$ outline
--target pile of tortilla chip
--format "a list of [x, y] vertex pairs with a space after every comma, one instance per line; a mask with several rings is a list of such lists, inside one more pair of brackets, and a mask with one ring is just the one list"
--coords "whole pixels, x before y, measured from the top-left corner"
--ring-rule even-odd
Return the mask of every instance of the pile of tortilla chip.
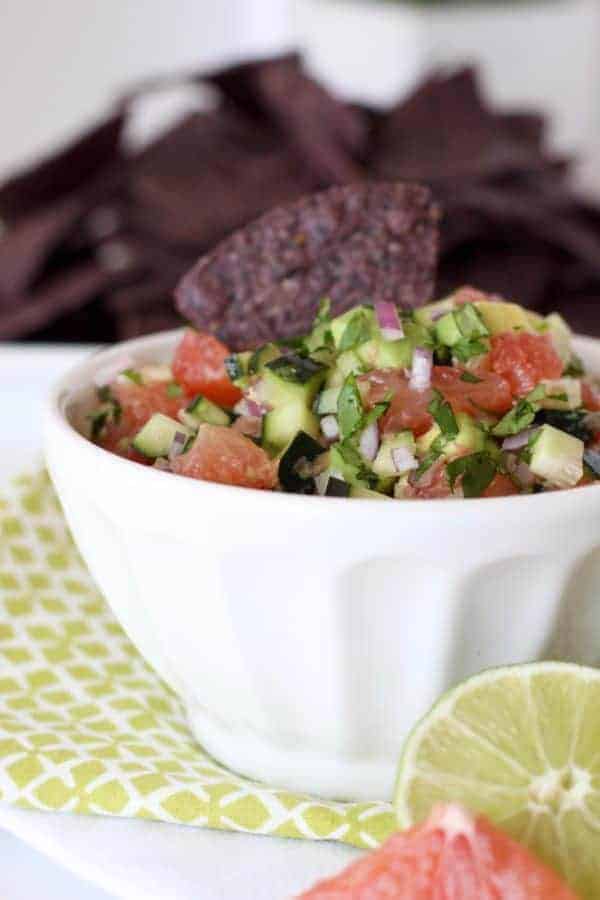
[[466, 282], [514, 298], [540, 311], [560, 309], [578, 329], [600, 334], [600, 208], [577, 197], [570, 185], [569, 163], [547, 151], [543, 116], [529, 112], [498, 112], [483, 101], [474, 70], [433, 74], [408, 97], [386, 112], [347, 105], [309, 77], [297, 55], [293, 54], [186, 77], [189, 89], [215, 89], [219, 101], [209, 110], [189, 113], [142, 149], [131, 149], [125, 137], [136, 98], [165, 86], [161, 82], [138, 86], [117, 104], [113, 113], [57, 154], [0, 185], [0, 339], [111, 341], [170, 327], [180, 322], [172, 300], [174, 287], [199, 258], [219, 242], [266, 211], [319, 189], [370, 179], [427, 183], [443, 212], [437, 294]]

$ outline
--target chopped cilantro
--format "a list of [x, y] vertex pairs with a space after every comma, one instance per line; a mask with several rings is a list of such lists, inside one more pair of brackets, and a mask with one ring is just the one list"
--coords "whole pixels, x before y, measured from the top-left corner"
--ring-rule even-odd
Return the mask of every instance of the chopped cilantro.
[[285, 381], [295, 383], [306, 383], [315, 375], [323, 370], [326, 366], [309, 358], [304, 357], [297, 354], [290, 354], [288, 355], [279, 357], [267, 363], [265, 367], [272, 371], [280, 378]]
[[331, 320], [331, 302], [330, 298], [323, 298], [320, 302], [313, 325], [313, 329], [321, 325], [329, 323]]
[[441, 433], [445, 438], [450, 439], [454, 438], [458, 433], [459, 429], [451, 406], [444, 398], [440, 392], [434, 389], [432, 399], [427, 409], [434, 419], [440, 429]]
[[377, 420], [386, 412], [389, 407], [389, 402], [382, 402], [375, 405], [369, 412], [364, 415], [362, 423], [362, 427], [365, 428]]
[[339, 347], [340, 353], [352, 349], [367, 341], [371, 338], [371, 328], [369, 320], [363, 309], [359, 309], [349, 320], [342, 334]]
[[534, 421], [538, 407], [534, 404], [523, 398], [504, 416], [492, 430], [492, 434], [498, 437], [505, 437], [519, 433], [531, 425]]
[[142, 385], [143, 381], [141, 373], [132, 368], [128, 368], [123, 370], [121, 374], [126, 377], [132, 382], [138, 385]]
[[580, 377], [585, 374], [585, 369], [582, 360], [576, 355], [573, 353], [563, 373], [563, 376]]
[[488, 347], [485, 342], [478, 338], [468, 339], [470, 338], [464, 338], [452, 346], [452, 354], [461, 362], [466, 362], [473, 357], [484, 354], [488, 351]]
[[171, 398], [180, 397], [183, 392], [181, 386], [174, 382], [172, 382], [167, 385], [166, 390], [167, 396]]
[[454, 490], [457, 477], [462, 476], [462, 487], [465, 498], [480, 497], [492, 481], [497, 471], [496, 463], [487, 452], [482, 451], [466, 456], [460, 457], [447, 464], [446, 472], [451, 489]]
[[356, 377], [352, 374], [347, 377], [338, 397], [337, 407], [339, 428], [343, 439], [349, 437], [356, 432], [363, 420], [363, 409], [361, 397], [356, 382]]
[[461, 381], [474, 384], [482, 382], [482, 379], [477, 376], [469, 371], [465, 369], [461, 374], [460, 379]]

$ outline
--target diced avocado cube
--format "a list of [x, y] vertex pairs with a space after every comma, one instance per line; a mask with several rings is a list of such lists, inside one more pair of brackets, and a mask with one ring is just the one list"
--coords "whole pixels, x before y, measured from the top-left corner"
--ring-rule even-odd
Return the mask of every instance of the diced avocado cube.
[[275, 408], [266, 414], [263, 419], [262, 442], [264, 448], [273, 455], [277, 454], [287, 446], [297, 433], [301, 431], [317, 439], [320, 433], [318, 417], [302, 404], [293, 402]]
[[337, 416], [337, 407], [338, 399], [341, 388], [337, 387], [327, 388], [320, 393], [317, 398], [315, 404], [315, 410], [317, 414], [322, 416], [332, 414]]
[[529, 465], [532, 472], [549, 485], [559, 488], [567, 488], [572, 487], [580, 481], [583, 475], [583, 464], [584, 442], [561, 430], [546, 424], [539, 429], [530, 452], [531, 456]]
[[460, 329], [454, 312], [450, 312], [445, 315], [436, 323], [435, 328], [436, 334], [438, 341], [448, 347], [452, 347], [464, 338]]
[[439, 301], [434, 302], [414, 310], [414, 318], [416, 322], [426, 327], [431, 327], [440, 316], [455, 309], [455, 304], [453, 295], [450, 296]]
[[392, 455], [392, 451], [399, 448], [406, 448], [414, 456], [416, 449], [414, 436], [411, 431], [404, 431], [397, 434], [385, 435], [382, 440], [376, 457], [372, 464], [373, 471], [379, 476], [385, 478], [397, 476], [405, 473], [396, 468]]
[[566, 377], [565, 378], [552, 380], [544, 380], [540, 383], [544, 386], [545, 392], [545, 396], [538, 401], [540, 407], [545, 409], [566, 410], [572, 410], [581, 407], [582, 403], [582, 394], [581, 381], [578, 379]]
[[181, 423], [161, 413], [155, 413], [136, 435], [132, 442], [132, 446], [141, 453], [150, 458], [164, 457], [168, 455], [176, 434], [180, 433], [186, 438], [192, 438], [193, 430]]
[[514, 303], [501, 301], [479, 301], [474, 304], [490, 334], [494, 335], [504, 332], [516, 330], [529, 332], [533, 331], [529, 313], [519, 305]]
[[179, 415], [182, 422], [192, 428], [197, 428], [200, 423], [205, 422], [210, 424], [227, 426], [231, 420], [231, 416], [225, 411], [208, 399], [200, 395], [193, 400]]

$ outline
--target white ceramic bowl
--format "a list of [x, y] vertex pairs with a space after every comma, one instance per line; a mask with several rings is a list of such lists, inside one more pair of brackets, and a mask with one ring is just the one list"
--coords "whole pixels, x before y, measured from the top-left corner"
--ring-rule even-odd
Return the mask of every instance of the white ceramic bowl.
[[[46, 416], [47, 462], [75, 538], [95, 578], [135, 645], [185, 702], [193, 730], [204, 747], [228, 767], [274, 785], [339, 798], [389, 798], [403, 736], [440, 693], [459, 680], [489, 666], [552, 657], [594, 664], [600, 660], [600, 553], [600, 487], [499, 499], [391, 502], [302, 496], [250, 490], [196, 481], [140, 466], [97, 448], [71, 426], [92, 401], [93, 374], [125, 350], [138, 363], [169, 360], [180, 332], [171, 332], [140, 339], [97, 354], [72, 369], [51, 393]], [[600, 342], [578, 338], [578, 351], [600, 373]]]

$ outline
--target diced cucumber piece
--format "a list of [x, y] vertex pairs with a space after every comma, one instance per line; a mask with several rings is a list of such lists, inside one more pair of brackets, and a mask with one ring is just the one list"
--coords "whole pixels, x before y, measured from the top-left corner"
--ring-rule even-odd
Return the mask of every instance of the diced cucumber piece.
[[197, 428], [200, 423], [204, 422], [215, 425], [229, 425], [231, 421], [231, 416], [223, 409], [211, 401], [199, 394], [180, 414], [181, 421], [192, 428]]
[[[349, 310], [345, 313], [333, 319], [329, 324], [329, 328], [333, 337], [335, 347], [339, 349], [346, 330], [352, 320], [355, 320], [355, 328], [362, 331], [364, 326], [365, 331], [371, 330], [371, 334], [375, 332], [376, 325], [374, 311], [366, 306], [358, 306]], [[352, 341], [350, 331], [346, 335], [346, 342], [350, 346], [346, 349], [351, 349], [354, 345]]]
[[464, 304], [452, 312], [446, 314], [436, 323], [435, 330], [439, 342], [449, 347], [454, 347], [465, 340], [472, 341], [489, 336], [489, 331], [478, 311], [473, 304]]
[[247, 370], [250, 375], [261, 373], [267, 364], [282, 355], [280, 348], [275, 343], [267, 343], [253, 352], [248, 362], [248, 368]]
[[270, 453], [275, 455], [288, 445], [297, 433], [302, 431], [316, 440], [320, 435], [319, 420], [313, 412], [301, 403], [290, 403], [277, 407], [266, 414], [263, 419], [262, 443], [264, 448]]
[[325, 366], [310, 359], [292, 355], [280, 357], [266, 364], [264, 371], [260, 378], [259, 394], [260, 400], [269, 406], [276, 407], [290, 403], [302, 404], [309, 410], [326, 376], [327, 370]]
[[583, 475], [583, 456], [585, 445], [582, 441], [552, 426], [545, 424], [539, 430], [535, 437], [533, 445], [530, 450], [530, 459], [529, 466], [532, 472], [550, 486], [561, 488], [573, 487], [580, 481]]
[[413, 348], [412, 342], [407, 337], [393, 341], [387, 341], [382, 338], [375, 338], [358, 347], [356, 352], [361, 361], [371, 368], [409, 368], [412, 362]]
[[438, 341], [448, 347], [452, 347], [464, 338], [459, 328], [454, 312], [450, 312], [441, 317], [435, 326], [435, 330]]
[[544, 409], [565, 410], [571, 410], [579, 408], [582, 404], [582, 393], [581, 382], [579, 379], [564, 377], [566, 378], [551, 380], [544, 380], [540, 383], [545, 387], [545, 396], [538, 401], [540, 407]]
[[337, 404], [341, 388], [339, 387], [335, 387], [331, 388], [327, 388], [319, 394], [315, 403], [315, 410], [318, 415], [322, 416], [332, 414], [337, 415]]
[[493, 335], [514, 330], [530, 332], [534, 330], [529, 313], [519, 305], [514, 303], [501, 301], [479, 301], [474, 304], [489, 332]]
[[188, 439], [193, 436], [193, 431], [185, 425], [161, 413], [155, 413], [136, 435], [132, 442], [133, 447], [148, 458], [167, 457], [176, 434], [182, 434]]
[[453, 310], [455, 307], [454, 295], [451, 295], [443, 299], [414, 310], [413, 315], [416, 322], [426, 327], [431, 327], [434, 323], [442, 315]]
[[393, 449], [405, 448], [414, 456], [416, 449], [414, 436], [411, 431], [404, 431], [397, 434], [389, 434], [384, 436], [381, 443], [376, 457], [372, 464], [373, 471], [379, 476], [386, 478], [393, 478], [398, 476], [404, 474], [404, 471], [399, 471], [394, 462], [392, 454]]
[[247, 383], [248, 377], [248, 367], [250, 359], [253, 356], [252, 351], [244, 351], [230, 356], [225, 359], [224, 363], [226, 371], [232, 383], [239, 387], [244, 387]]
[[[443, 445], [440, 452], [446, 459], [452, 459], [458, 455], [462, 455], [465, 450], [474, 453], [484, 449], [486, 440], [484, 431], [472, 417], [465, 413], [456, 413], [455, 417], [458, 428], [458, 432], [454, 438]], [[431, 449], [433, 442], [442, 435], [439, 426], [435, 424], [425, 433], [416, 439], [416, 451], [419, 458], [424, 458]]]

